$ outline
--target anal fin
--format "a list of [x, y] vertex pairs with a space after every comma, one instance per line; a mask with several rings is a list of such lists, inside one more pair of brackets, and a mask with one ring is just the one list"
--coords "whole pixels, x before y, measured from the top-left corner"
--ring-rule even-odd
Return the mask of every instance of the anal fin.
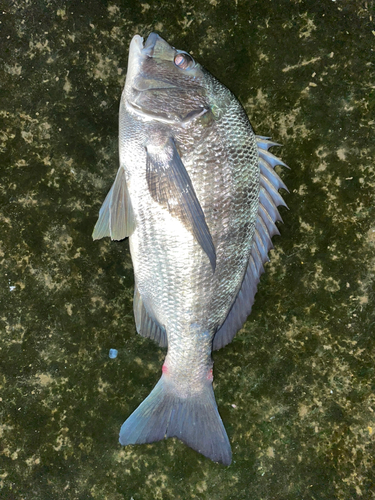
[[136, 325], [137, 332], [142, 336], [150, 338], [159, 344], [160, 347], [167, 347], [168, 341], [166, 331], [164, 327], [159, 324], [156, 320], [147, 310], [138, 289], [137, 285], [135, 285], [134, 297], [133, 306]]

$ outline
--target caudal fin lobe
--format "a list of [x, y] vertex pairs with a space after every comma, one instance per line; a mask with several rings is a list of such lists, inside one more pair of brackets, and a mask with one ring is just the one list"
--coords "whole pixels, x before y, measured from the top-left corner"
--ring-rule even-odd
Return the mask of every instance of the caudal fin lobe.
[[204, 387], [202, 391], [185, 398], [176, 395], [172, 385], [162, 376], [152, 392], [130, 416], [121, 427], [119, 439], [121, 445], [149, 443], [171, 437], [176, 437], [195, 450], [214, 461], [228, 466], [231, 462], [231, 447], [225, 429], [218, 411], [211, 383]]

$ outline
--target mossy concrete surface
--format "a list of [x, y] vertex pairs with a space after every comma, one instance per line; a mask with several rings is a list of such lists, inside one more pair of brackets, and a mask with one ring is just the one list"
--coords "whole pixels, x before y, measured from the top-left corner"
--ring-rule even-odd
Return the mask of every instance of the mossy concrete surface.
[[[375, 14], [373, 2], [335, 1], [246, 1], [242, 0], [112, 1], [2, 0], [0, 14], [0, 498], [8, 500], [132, 499], [287, 500], [374, 499], [375, 379], [374, 369], [375, 183], [375, 78]], [[215, 464], [174, 439], [148, 445], [122, 448], [118, 443], [119, 427], [158, 381], [165, 352], [136, 334], [132, 309], [133, 275], [128, 243], [90, 239], [98, 212], [118, 168], [118, 104], [125, 78], [129, 42], [135, 33], [145, 36], [155, 30], [173, 45], [189, 52], [236, 94], [245, 108], [256, 131], [284, 145], [276, 153], [292, 168], [279, 170], [291, 193], [283, 193], [290, 210], [282, 209], [284, 221], [260, 284], [252, 314], [230, 345], [214, 354], [215, 394], [233, 449], [233, 464], [228, 468]], [[118, 349], [118, 358], [109, 359], [109, 348]]]

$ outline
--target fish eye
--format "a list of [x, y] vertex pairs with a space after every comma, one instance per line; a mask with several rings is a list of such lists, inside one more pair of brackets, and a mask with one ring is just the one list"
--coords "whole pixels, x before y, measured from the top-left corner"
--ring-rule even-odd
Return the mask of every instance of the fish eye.
[[174, 60], [174, 64], [179, 68], [185, 70], [190, 68], [194, 66], [195, 62], [194, 60], [189, 54], [185, 53], [179, 53], [175, 56]]

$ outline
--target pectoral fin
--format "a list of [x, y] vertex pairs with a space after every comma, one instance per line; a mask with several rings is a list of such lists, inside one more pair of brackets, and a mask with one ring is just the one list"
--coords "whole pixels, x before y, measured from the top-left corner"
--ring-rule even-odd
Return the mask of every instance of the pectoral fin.
[[172, 138], [168, 138], [166, 143], [161, 147], [157, 147], [153, 146], [147, 147], [147, 159], [146, 172], [148, 187], [153, 198], [157, 202], [169, 211], [174, 217], [178, 218], [193, 235], [208, 257], [214, 272], [216, 265], [216, 253], [212, 238], [208, 227], [206, 223], [205, 216], [196, 195], [195, 191], [188, 173], [182, 161]]
[[92, 236], [94, 240], [102, 238], [106, 236], [110, 236], [112, 240], [120, 240], [131, 235], [134, 230], [135, 226], [134, 216], [129, 193], [127, 187], [124, 168], [120, 166], [115, 180], [99, 212], [99, 217], [94, 229]]

